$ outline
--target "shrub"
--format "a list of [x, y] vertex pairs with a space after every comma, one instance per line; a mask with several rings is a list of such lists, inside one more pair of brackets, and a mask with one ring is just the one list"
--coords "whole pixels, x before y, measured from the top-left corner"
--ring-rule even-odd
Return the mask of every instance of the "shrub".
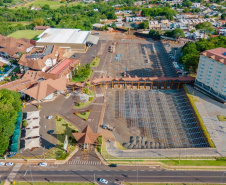
[[77, 105], [79, 108], [81, 106], [81, 102], [80, 101]]
[[97, 145], [99, 146], [96, 146], [97, 151], [100, 153], [101, 153], [101, 146]]
[[89, 97], [89, 101], [92, 101], [93, 99], [93, 97]]
[[58, 121], [62, 121], [62, 118], [59, 118]]
[[99, 136], [97, 139], [97, 144], [102, 144], [102, 136]]
[[27, 124], [28, 126], [27, 120], [23, 120], [23, 124], [22, 122], [23, 127], [27, 127]]

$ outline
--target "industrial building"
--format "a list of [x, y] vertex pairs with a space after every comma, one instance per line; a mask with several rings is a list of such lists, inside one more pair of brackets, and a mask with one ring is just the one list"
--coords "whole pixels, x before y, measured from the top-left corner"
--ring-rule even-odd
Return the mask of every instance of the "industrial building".
[[99, 37], [98, 37], [91, 35], [91, 31], [82, 31], [79, 29], [72, 29], [54, 28], [47, 28], [43, 33], [38, 36], [38, 40], [36, 42], [36, 46], [39, 47], [43, 47], [47, 45], [54, 45], [58, 46], [62, 48], [79, 51], [85, 51], [88, 44], [88, 43], [97, 44]]
[[205, 93], [209, 95], [223, 103], [225, 103], [226, 101], [226, 77], [225, 79], [226, 73], [226, 48], [215, 48], [217, 49], [206, 50], [201, 53], [199, 63], [198, 70], [195, 83], [195, 87]]

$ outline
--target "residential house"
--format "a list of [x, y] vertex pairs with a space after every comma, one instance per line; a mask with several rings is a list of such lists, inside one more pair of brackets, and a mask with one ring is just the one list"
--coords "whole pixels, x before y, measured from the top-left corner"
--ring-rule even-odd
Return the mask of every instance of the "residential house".
[[149, 20], [145, 17], [126, 17], [126, 22], [143, 22], [145, 20]]
[[38, 47], [33, 48], [28, 54], [23, 54], [18, 63], [22, 72], [26, 72], [29, 69], [31, 69], [45, 72], [55, 65], [60, 61], [63, 59], [64, 49], [57, 46], [49, 45], [48, 45], [43, 48], [36, 48]]
[[192, 8], [200, 8], [201, 4], [199, 3], [192, 3]]
[[15, 58], [19, 58], [21, 54], [26, 53], [31, 51], [34, 46], [30, 43], [30, 40], [24, 38], [20, 39], [17, 39], [12, 37], [8, 37], [1, 35], [0, 36], [0, 56], [6, 58], [10, 57]]
[[199, 30], [196, 31], [192, 33], [194, 34], [192, 35], [193, 39], [197, 40], [198, 39], [207, 39], [208, 37], [208, 35], [206, 33]]
[[149, 29], [160, 30], [161, 28], [161, 24], [158, 24], [160, 23], [156, 20], [152, 21], [149, 21]]
[[43, 31], [49, 28], [52, 28], [49, 26], [36, 26], [32, 29], [35, 30], [43, 30]]

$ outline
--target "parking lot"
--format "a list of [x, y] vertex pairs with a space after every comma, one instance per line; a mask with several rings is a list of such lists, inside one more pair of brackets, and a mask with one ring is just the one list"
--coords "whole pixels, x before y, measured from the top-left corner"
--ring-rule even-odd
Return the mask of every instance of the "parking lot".
[[171, 90], [123, 90], [108, 89], [107, 106], [105, 113], [104, 123], [116, 128], [116, 130], [112, 132], [118, 141], [125, 147], [131, 149], [169, 148], [192, 148], [209, 147], [208, 142], [204, 136], [194, 112], [183, 90], [179, 91]]
[[108, 58], [107, 56], [108, 61], [104, 67], [104, 70], [107, 71], [107, 75], [121, 77], [128, 73], [132, 77], [136, 76], [141, 77], [148, 77], [159, 76], [159, 77], [163, 75], [167, 77], [174, 77], [178, 76], [168, 55], [164, 47], [160, 41], [155, 41], [143, 39], [132, 39], [134, 40], [126, 39], [119, 40], [115, 40], [114, 43], [116, 43], [116, 49], [115, 53], [108, 53]]

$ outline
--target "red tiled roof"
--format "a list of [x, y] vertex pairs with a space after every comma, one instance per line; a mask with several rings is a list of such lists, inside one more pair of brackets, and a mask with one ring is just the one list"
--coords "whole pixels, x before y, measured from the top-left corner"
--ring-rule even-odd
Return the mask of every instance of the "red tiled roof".
[[49, 72], [49, 73], [58, 75], [62, 72], [75, 61], [71, 59], [66, 59], [61, 62]]
[[223, 53], [226, 53], [226, 48], [220, 47], [221, 48], [217, 48], [208, 50], [201, 52], [201, 55], [203, 55], [209, 58], [211, 58], [216, 61], [218, 61], [224, 64], [225, 66], [226, 64], [226, 55], [223, 55]]
[[90, 144], [94, 144], [96, 140], [100, 134], [98, 133], [94, 133], [90, 127], [91, 126], [87, 125], [84, 130], [80, 133], [72, 133], [72, 134], [78, 143], [82, 143], [83, 144], [85, 143], [88, 144], [86, 143]]

